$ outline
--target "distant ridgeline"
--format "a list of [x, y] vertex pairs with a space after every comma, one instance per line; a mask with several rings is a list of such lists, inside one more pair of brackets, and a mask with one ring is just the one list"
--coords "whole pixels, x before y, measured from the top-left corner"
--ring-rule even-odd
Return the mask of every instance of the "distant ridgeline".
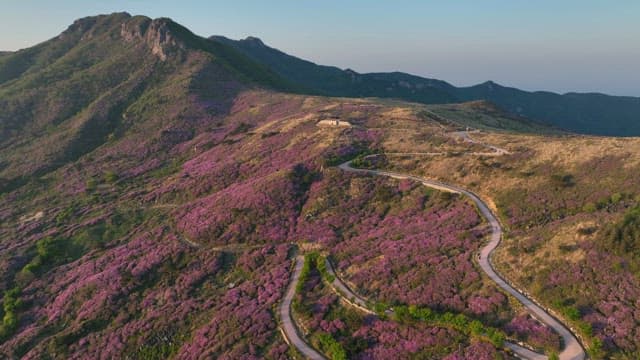
[[562, 95], [550, 92], [529, 92], [502, 86], [491, 81], [469, 87], [456, 87], [444, 81], [430, 79], [399, 72], [385, 73], [367, 73], [361, 74], [349, 69], [343, 70], [336, 67], [319, 65], [287, 54], [266, 45], [259, 39], [252, 37], [237, 41], [220, 36], [212, 36], [210, 39], [233, 46], [256, 61], [265, 65], [281, 76], [311, 93], [328, 96], [393, 98], [428, 104], [456, 103], [477, 100], [487, 100], [516, 115], [579, 133], [618, 136], [640, 136], [640, 98], [634, 97], [611, 96], [595, 93], [569, 93]]

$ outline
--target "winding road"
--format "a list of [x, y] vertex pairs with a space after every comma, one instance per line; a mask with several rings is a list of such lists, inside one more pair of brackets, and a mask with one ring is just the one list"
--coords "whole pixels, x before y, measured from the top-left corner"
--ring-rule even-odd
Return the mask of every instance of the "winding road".
[[[562, 360], [586, 360], [586, 354], [581, 344], [573, 333], [567, 327], [528, 297], [513, 287], [495, 271], [491, 259], [493, 253], [501, 241], [503, 232], [502, 227], [496, 216], [484, 201], [476, 194], [460, 187], [420, 177], [388, 171], [352, 168], [350, 160], [338, 166], [342, 170], [348, 172], [385, 176], [397, 179], [407, 179], [415, 181], [434, 189], [464, 195], [473, 201], [492, 229], [490, 241], [480, 250], [478, 262], [481, 268], [489, 278], [505, 291], [513, 296], [535, 317], [553, 329], [562, 337], [564, 347], [558, 357]], [[300, 334], [291, 315], [291, 304], [304, 261], [302, 256], [297, 256], [293, 276], [279, 310], [283, 330], [286, 341], [296, 347], [305, 357], [315, 360], [325, 357], [306, 343]], [[349, 303], [365, 312], [374, 314], [367, 306], [366, 301], [353, 292], [336, 276], [330, 263], [327, 260], [327, 268], [335, 278], [331, 285], [333, 289], [343, 297]], [[470, 155], [497, 156], [509, 154], [507, 150], [472, 139], [467, 132], [458, 132], [451, 135], [463, 138], [463, 141], [482, 145], [493, 151], [489, 153], [476, 152], [466, 153]], [[548, 358], [545, 356], [513, 343], [506, 342], [505, 346], [509, 348], [520, 357], [532, 360], [543, 360]], [[389, 153], [387, 154], [377, 154], [366, 156], [371, 157], [382, 155], [424, 155], [428, 156], [445, 155], [444, 153]]]
[[[353, 306], [369, 314], [374, 314], [376, 313], [367, 308], [367, 304], [366, 300], [354, 293], [340, 278], [335, 272], [330, 261], [327, 258], [326, 263], [326, 267], [329, 274], [335, 277], [331, 285], [335, 292], [339, 294], [344, 300]], [[508, 348], [521, 358], [532, 360], [545, 360], [549, 358], [517, 344], [505, 341], [504, 346]], [[393, 313], [393, 310], [389, 309], [385, 312], [389, 314]]]
[[[480, 267], [494, 282], [504, 290], [515, 297], [535, 317], [556, 331], [563, 339], [564, 348], [559, 355], [560, 360], [582, 360], [586, 358], [586, 354], [582, 346], [574, 334], [564, 325], [537, 304], [506, 282], [495, 270], [491, 262], [491, 255], [501, 241], [503, 230], [497, 218], [484, 201], [474, 193], [456, 186], [415, 176], [380, 170], [359, 169], [351, 167], [351, 160], [340, 165], [339, 168], [345, 171], [350, 172], [390, 177], [398, 179], [410, 179], [421, 183], [426, 186], [443, 191], [465, 195], [472, 200], [491, 226], [492, 232], [490, 242], [481, 249], [479, 260]], [[534, 358], [541, 358], [538, 353]]]
[[304, 262], [304, 256], [298, 255], [295, 259], [295, 265], [291, 280], [285, 294], [284, 298], [279, 307], [279, 313], [282, 324], [282, 329], [287, 343], [294, 346], [299, 352], [307, 358], [313, 360], [325, 360], [325, 357], [305, 342], [300, 334], [291, 314], [291, 304], [294, 297], [296, 288]]

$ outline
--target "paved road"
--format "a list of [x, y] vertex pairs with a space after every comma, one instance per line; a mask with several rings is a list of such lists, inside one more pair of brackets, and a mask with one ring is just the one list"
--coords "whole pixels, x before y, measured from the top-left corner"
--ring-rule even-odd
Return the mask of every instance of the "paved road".
[[336, 274], [331, 263], [330, 263], [328, 259], [325, 260], [327, 272], [334, 277], [331, 287], [347, 302], [356, 307], [362, 311], [369, 314], [375, 314], [375, 312], [369, 309], [366, 300], [356, 294], [347, 286], [342, 281]]
[[[334, 280], [331, 285], [336, 292], [346, 301], [366, 313], [375, 315], [375, 312], [371, 310], [367, 307], [367, 301], [355, 293], [338, 277], [333, 268], [331, 263], [326, 259], [327, 271], [334, 276]], [[517, 344], [505, 341], [504, 345], [522, 358], [532, 360], [547, 360], [548, 358], [543, 355], [530, 350]], [[385, 312], [388, 314], [392, 314], [393, 310], [389, 309]]]
[[343, 170], [351, 172], [362, 173], [386, 176], [398, 179], [410, 179], [421, 183], [427, 186], [435, 189], [449, 192], [462, 194], [468, 197], [472, 200], [489, 223], [492, 229], [491, 241], [481, 249], [479, 262], [482, 269], [496, 284], [519, 300], [527, 310], [543, 322], [555, 330], [562, 338], [565, 346], [563, 350], [559, 355], [560, 360], [582, 360], [586, 358], [586, 354], [580, 343], [570, 330], [535, 303], [510, 285], [496, 273], [491, 263], [491, 256], [493, 252], [499, 244], [502, 236], [502, 228], [497, 218], [486, 204], [475, 194], [462, 188], [436, 181], [414, 176], [391, 172], [384, 171], [352, 168], [349, 161], [338, 166]]
[[288, 343], [292, 345], [307, 358], [313, 360], [325, 360], [325, 357], [306, 343], [300, 335], [291, 314], [291, 304], [295, 294], [296, 285], [297, 285], [304, 262], [304, 256], [297, 256], [295, 260], [295, 267], [293, 275], [282, 302], [279, 307], [279, 313], [285, 337]]

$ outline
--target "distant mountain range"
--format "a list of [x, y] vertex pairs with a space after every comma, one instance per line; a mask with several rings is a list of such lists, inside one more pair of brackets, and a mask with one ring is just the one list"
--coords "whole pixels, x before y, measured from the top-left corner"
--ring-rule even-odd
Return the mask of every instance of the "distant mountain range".
[[491, 101], [511, 113], [579, 133], [618, 136], [640, 136], [640, 98], [634, 97], [612, 96], [595, 93], [569, 93], [562, 95], [544, 91], [530, 92], [502, 86], [491, 81], [469, 87], [456, 87], [444, 81], [419, 77], [401, 72], [383, 73], [358, 73], [349, 69], [343, 70], [336, 67], [319, 65], [290, 55], [266, 45], [258, 38], [251, 37], [241, 40], [233, 40], [220, 36], [211, 36], [211, 40], [232, 46], [254, 60], [266, 66], [304, 91], [315, 94], [330, 96], [395, 98], [427, 104], [450, 103], [483, 100]]

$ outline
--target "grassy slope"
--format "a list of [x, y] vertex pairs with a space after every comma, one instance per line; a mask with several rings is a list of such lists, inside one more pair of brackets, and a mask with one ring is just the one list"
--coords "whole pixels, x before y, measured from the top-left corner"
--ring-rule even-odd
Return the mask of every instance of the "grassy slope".
[[[471, 135], [481, 141], [507, 148], [513, 155], [493, 158], [451, 156], [444, 159], [394, 159], [390, 165], [402, 171], [419, 174], [470, 188], [494, 204], [509, 231], [496, 259], [502, 272], [569, 321], [595, 350], [595, 358], [614, 355], [634, 358], [640, 351], [636, 338], [640, 318], [632, 314], [640, 288], [640, 268], [634, 254], [619, 250], [635, 246], [634, 214], [632, 210], [640, 199], [636, 174], [640, 169], [640, 141], [636, 138], [623, 139], [564, 135], [543, 136], [501, 132], [485, 132]], [[427, 150], [419, 140], [429, 136], [419, 129], [415, 129], [416, 134], [411, 137], [405, 135], [403, 143], [390, 138], [385, 144], [388, 150], [404, 151], [408, 149]], [[617, 315], [625, 313], [624, 320]]]
[[[4, 110], [0, 117], [0, 146], [4, 154], [0, 167], [0, 177], [5, 188], [10, 189], [60, 166], [76, 159], [126, 131], [133, 124], [125, 119], [127, 109], [145, 107], [145, 103], [167, 102], [157, 97], [168, 94], [173, 103], [187, 102], [189, 86], [185, 83], [205, 76], [209, 73], [222, 74], [224, 79], [241, 83], [255, 83], [274, 88], [289, 89], [288, 85], [277, 76], [229, 47], [202, 39], [177, 24], [165, 19], [157, 20], [158, 31], [166, 31], [176, 44], [165, 44], [167, 57], [164, 61], [150, 52], [149, 37], [154, 25], [149, 18], [116, 14], [78, 20], [61, 35], [37, 46], [8, 55], [0, 60], [0, 105]], [[121, 34], [121, 25], [142, 31], [142, 36], [126, 41]], [[26, 163], [21, 160], [24, 153], [31, 153], [31, 161]], [[233, 97], [233, 88], [230, 94], [220, 93], [218, 98]]]
[[428, 110], [446, 120], [449, 120], [460, 126], [492, 131], [506, 131], [523, 133], [542, 134], [560, 134], [560, 130], [551, 127], [537, 122], [507, 113], [490, 103], [483, 101], [470, 102], [471, 103], [437, 105], [431, 105], [427, 107]]

